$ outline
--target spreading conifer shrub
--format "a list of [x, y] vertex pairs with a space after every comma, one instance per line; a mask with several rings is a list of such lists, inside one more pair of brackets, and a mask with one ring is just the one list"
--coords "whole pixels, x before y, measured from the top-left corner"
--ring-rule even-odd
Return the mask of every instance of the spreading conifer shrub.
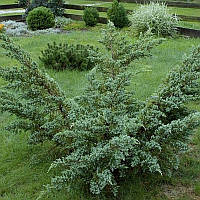
[[29, 12], [29, 13], [26, 19], [28, 26], [29, 29], [34, 30], [32, 31], [46, 29], [54, 27], [55, 23], [55, 19], [54, 15], [51, 11], [51, 10], [45, 7], [38, 7]]
[[90, 7], [92, 8], [87, 8], [84, 10], [83, 19], [87, 27], [88, 26], [94, 26], [98, 23], [99, 15], [99, 14], [96, 8], [94, 8]]
[[144, 33], [148, 31], [149, 31], [158, 36], [172, 36], [176, 35], [177, 32], [176, 27], [177, 26], [179, 21], [176, 15], [173, 15], [169, 13], [167, 7], [164, 3], [160, 4], [161, 3], [150, 2], [149, 4], [145, 5], [140, 5], [140, 7], [134, 11], [133, 12], [129, 17], [129, 21], [130, 20], [132, 24], [132, 28], [136, 34]]
[[109, 20], [114, 23], [115, 27], [122, 28], [126, 26], [128, 26], [129, 22], [125, 8], [116, 0], [114, 0], [111, 8], [108, 9], [107, 14]]
[[56, 44], [55, 42], [52, 44], [48, 44], [48, 48], [43, 51], [42, 50], [42, 55], [40, 59], [46, 68], [49, 68], [57, 70], [71, 69], [84, 70], [89, 70], [93, 68], [94, 67], [94, 63], [89, 57], [89, 51], [94, 50], [94, 47], [89, 45], [84, 46], [84, 45], [77, 44], [79, 45], [70, 45], [66, 43], [64, 43]]
[[31, 142], [38, 143], [47, 140], [54, 142], [64, 150], [62, 158], [58, 158], [52, 164], [49, 170], [58, 169], [62, 171], [60, 175], [56, 172], [57, 176], [53, 178], [51, 184], [47, 186], [47, 190], [64, 188], [68, 189], [81, 180], [83, 185], [90, 190], [92, 194], [98, 195], [105, 191], [109, 191], [116, 195], [119, 185], [119, 180], [125, 179], [129, 173], [149, 173], [165, 175], [171, 175], [174, 169], [178, 169], [179, 157], [186, 149], [189, 139], [194, 130], [200, 123], [200, 113], [188, 109], [185, 105], [188, 101], [200, 99], [200, 46], [194, 49], [183, 61], [180, 67], [176, 67], [168, 74], [166, 79], [160, 86], [154, 94], [143, 102], [136, 98], [133, 92], [127, 89], [134, 74], [130, 73], [129, 66], [133, 67], [132, 61], [149, 55], [152, 48], [160, 43], [160, 39], [146, 38], [139, 38], [134, 44], [124, 35], [116, 31], [113, 24], [109, 23], [108, 28], [104, 30], [101, 42], [107, 50], [105, 54], [99, 51], [98, 55], [90, 50], [90, 56], [96, 66], [90, 73], [86, 90], [79, 96], [69, 99], [54, 80], [44, 72], [40, 70], [38, 64], [31, 59], [30, 55], [17, 46], [5, 35], [0, 34], [0, 46], [8, 51], [7, 55], [20, 61], [20, 67], [0, 67], [0, 75], [7, 83], [0, 90], [0, 110], [15, 115], [17, 120], [11, 124], [10, 129], [21, 129], [29, 131], [31, 135]]
[[[116, 32], [112, 24], [108, 24], [109, 28], [104, 33], [102, 42], [108, 51], [105, 55], [100, 53], [95, 59], [96, 66], [89, 76], [89, 85], [83, 95], [74, 99], [75, 102], [74, 107], [69, 113], [69, 117], [73, 125], [71, 129], [55, 135], [55, 141], [61, 141], [67, 145], [67, 141], [73, 141], [65, 149], [70, 149], [70, 153], [52, 163], [50, 169], [63, 167], [62, 174], [52, 179], [52, 184], [47, 188], [59, 188], [63, 186], [69, 188], [69, 185], [76, 183], [81, 179], [88, 187], [92, 193], [98, 195], [104, 191], [110, 191], [116, 196], [120, 178], [125, 178], [131, 170], [134, 173], [157, 173], [161, 175], [171, 175], [174, 169], [178, 169], [179, 159], [179, 155], [187, 149], [187, 145], [189, 138], [193, 131], [200, 123], [200, 114], [196, 112], [191, 112], [185, 107], [184, 102], [199, 97], [200, 91], [199, 89], [200, 85], [198, 81], [200, 77], [200, 47], [194, 50], [190, 56], [184, 60], [182, 66], [173, 71], [168, 75], [166, 80], [154, 94], [143, 103], [134, 97], [133, 93], [128, 91], [126, 87], [129, 85], [132, 75], [127, 71], [130, 66], [132, 61], [146, 55], [141, 53], [141, 40], [133, 45], [123, 36]], [[149, 38], [146, 42], [150, 40], [153, 38]], [[186, 82], [186, 75], [188, 78]]]

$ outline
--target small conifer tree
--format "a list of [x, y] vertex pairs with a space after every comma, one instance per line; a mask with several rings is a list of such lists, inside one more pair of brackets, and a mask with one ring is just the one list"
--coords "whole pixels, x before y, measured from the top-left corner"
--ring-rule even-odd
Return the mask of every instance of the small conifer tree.
[[114, 23], [115, 27], [120, 28], [122, 28], [129, 25], [129, 20], [125, 9], [122, 4], [121, 4], [116, 0], [114, 0], [111, 8], [108, 9], [107, 13], [108, 19]]

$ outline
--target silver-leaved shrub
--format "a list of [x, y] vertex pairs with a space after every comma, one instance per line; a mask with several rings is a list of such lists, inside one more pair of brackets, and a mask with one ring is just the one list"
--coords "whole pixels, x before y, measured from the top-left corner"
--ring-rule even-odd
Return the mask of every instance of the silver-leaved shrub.
[[162, 175], [170, 175], [173, 169], [177, 169], [179, 155], [186, 150], [190, 135], [200, 122], [200, 113], [188, 110], [185, 103], [191, 100], [198, 99], [200, 95], [200, 46], [193, 50], [191, 54], [185, 59], [180, 67], [172, 71], [154, 94], [144, 102], [135, 98], [133, 92], [126, 90], [133, 76], [128, 69], [133, 65], [133, 61], [142, 57], [149, 56], [151, 48], [159, 44], [161, 40], [155, 40], [151, 38], [141, 38], [133, 44], [127, 37], [116, 31], [113, 24], [109, 23], [107, 28], [103, 33], [101, 43], [105, 46], [107, 53], [98, 52], [98, 56], [91, 51], [91, 58], [96, 63], [88, 78], [88, 86], [82, 95], [68, 100], [54, 80], [40, 70], [37, 64], [32, 60], [28, 54], [15, 45], [5, 36], [1, 35], [1, 46], [8, 51], [10, 56], [18, 60], [22, 66], [15, 68], [0, 68], [1, 77], [10, 82], [0, 90], [0, 109], [16, 115], [20, 120], [12, 127], [25, 128], [31, 132], [31, 141], [41, 142], [47, 139], [55, 142], [64, 149], [65, 155], [52, 163], [49, 170], [57, 169], [61, 170], [61, 174], [53, 178], [51, 184], [47, 186], [47, 190], [64, 188], [68, 188], [81, 180], [84, 185], [90, 189], [91, 193], [98, 195], [104, 191], [109, 191], [116, 195], [119, 187], [119, 179], [125, 178], [130, 172], [135, 173], [158, 173]]
[[[29, 30], [27, 24], [26, 24], [23, 22], [18, 22], [11, 20], [7, 20], [9, 21], [3, 21], [2, 24], [4, 24], [5, 28], [4, 27], [6, 35], [11, 36], [17, 37], [20, 36], [30, 36], [44, 34], [52, 34], [59, 33], [61, 32], [60, 28], [59, 30], [57, 25], [55, 28], [51, 28], [42, 30], [33, 31]], [[68, 19], [66, 18], [65, 18], [66, 20]]]
[[129, 19], [132, 23], [131, 27], [133, 31], [137, 34], [144, 33], [148, 31], [149, 31], [158, 36], [172, 36], [176, 35], [177, 31], [176, 28], [178, 24], [179, 20], [176, 15], [170, 14], [167, 7], [164, 3], [160, 4], [161, 3], [150, 2], [149, 4], [145, 5], [140, 5], [140, 7], [134, 11], [129, 15]]

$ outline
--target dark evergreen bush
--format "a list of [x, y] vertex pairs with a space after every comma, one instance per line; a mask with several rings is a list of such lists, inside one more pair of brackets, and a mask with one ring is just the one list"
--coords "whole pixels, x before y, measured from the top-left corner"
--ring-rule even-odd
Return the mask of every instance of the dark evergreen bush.
[[32, 0], [30, 4], [28, 6], [25, 11], [25, 16], [27, 17], [29, 12], [38, 7], [48, 7], [48, 0]]
[[20, 7], [27, 8], [30, 3], [30, 0], [18, 0], [18, 3]]
[[32, 1], [28, 6], [26, 9], [25, 14], [25, 16], [27, 16], [29, 12], [38, 7], [46, 7], [50, 9], [51, 9], [51, 10], [55, 16], [62, 16], [64, 12], [64, 9], [62, 7], [63, 2], [64, 4], [63, 0], [32, 0]]
[[32, 31], [38, 30], [50, 28], [54, 27], [55, 23], [55, 17], [51, 10], [45, 7], [38, 7], [31, 11], [30, 11], [26, 19], [29, 29], [34, 30]]
[[50, 8], [52, 12], [53, 12], [55, 16], [62, 16], [64, 13], [64, 8], [63, 10], [62, 6], [64, 2], [64, 0], [49, 0], [48, 4], [48, 8]]
[[114, 23], [115, 27], [122, 28], [126, 26], [128, 26], [129, 22], [125, 8], [116, 0], [114, 0], [111, 8], [108, 9], [107, 14], [109, 20]]
[[83, 19], [86, 25], [89, 26], [94, 26], [98, 23], [99, 15], [99, 14], [96, 8], [94, 8], [90, 7], [92, 8], [87, 8], [84, 10]]
[[94, 67], [94, 64], [89, 57], [89, 51], [93, 50], [95, 49], [91, 46], [87, 45], [86, 46], [82, 45], [77, 45], [61, 44], [63, 43], [57, 44], [55, 42], [52, 44], [48, 44], [48, 46], [46, 50], [42, 51], [42, 55], [40, 59], [46, 68], [51, 68], [57, 70], [71, 69], [84, 70], [88, 70]]

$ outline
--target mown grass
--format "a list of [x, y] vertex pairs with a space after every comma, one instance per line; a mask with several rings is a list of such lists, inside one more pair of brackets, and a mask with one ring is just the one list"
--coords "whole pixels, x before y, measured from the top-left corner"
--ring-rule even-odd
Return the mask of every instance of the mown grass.
[[19, 1], [15, 0], [1, 0], [0, 3], [0, 5], [4, 5], [8, 4], [17, 3]]
[[[53, 145], [49, 143], [33, 146], [27, 144], [28, 134], [24, 132], [17, 133], [8, 132], [2, 129], [13, 118], [6, 113], [0, 115], [0, 170], [0, 200], [31, 200], [36, 199], [45, 184], [49, 183], [52, 173], [47, 174], [48, 168], [57, 155]], [[192, 149], [182, 157], [180, 168], [171, 179], [161, 178], [156, 176], [150, 177], [128, 177], [125, 181], [121, 183], [118, 199], [123, 200], [167, 200], [171, 198], [173, 193], [177, 194], [174, 199], [179, 200], [183, 197], [186, 200], [196, 198], [200, 198], [199, 192], [200, 178], [200, 161], [199, 157], [200, 149], [200, 130], [197, 130], [195, 135], [191, 141], [191, 145]], [[137, 69], [147, 68], [151, 71], [142, 72], [133, 78], [129, 90], [134, 90], [136, 97], [144, 100], [153, 93], [169, 71], [181, 63], [182, 58], [189, 50], [192, 46], [200, 44], [200, 39], [194, 39], [178, 38], [176, 39], [168, 39], [159, 46], [153, 49], [152, 53], [152, 57], [139, 60], [133, 63], [130, 71]], [[15, 42], [31, 53], [31, 55], [38, 63], [41, 50], [45, 49], [48, 42], [61, 42], [87, 44], [95, 45], [102, 49], [102, 46], [97, 42], [100, 38], [100, 33], [97, 29], [86, 31], [71, 31], [66, 34], [54, 35], [45, 35], [23, 38], [14, 38]], [[56, 80], [69, 98], [81, 94], [84, 90], [87, 84], [87, 72], [69, 71], [56, 72], [52, 70], [46, 71]], [[98, 198], [90, 195], [84, 192], [81, 187], [77, 187], [71, 192], [64, 191], [56, 192], [44, 197], [43, 199], [54, 200], [94, 200], [113, 199], [110, 197], [102, 197]], [[16, 61], [6, 58], [3, 53], [4, 52], [1, 48], [0, 55], [1, 66], [10, 66], [17, 65]], [[200, 110], [199, 102], [188, 104], [192, 109], [196, 109]], [[191, 188], [191, 190], [186, 190], [182, 193], [178, 193], [180, 188]], [[0, 86], [4, 82], [0, 80]], [[163, 189], [164, 185], [167, 190]]]

